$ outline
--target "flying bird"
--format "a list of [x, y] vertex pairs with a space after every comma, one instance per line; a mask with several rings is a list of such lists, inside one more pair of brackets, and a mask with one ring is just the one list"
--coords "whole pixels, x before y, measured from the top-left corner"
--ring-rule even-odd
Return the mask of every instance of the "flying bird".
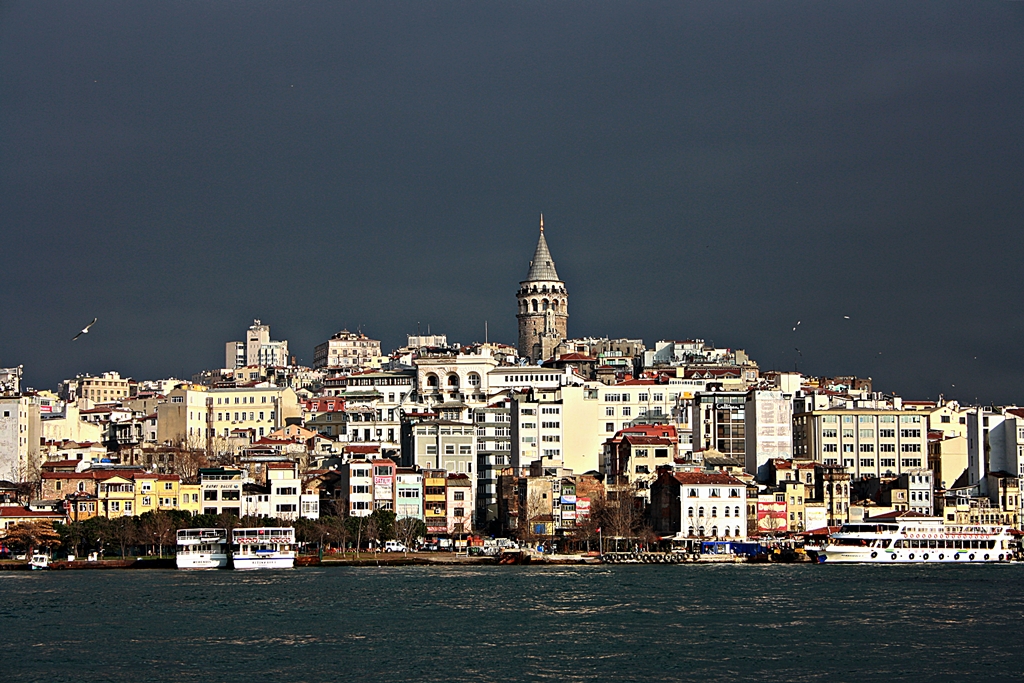
[[71, 341], [75, 341], [81, 336], [88, 333], [90, 328], [97, 322], [97, 318], [94, 317], [92, 321], [86, 325], [83, 329], [74, 336]]
[[792, 328], [794, 332], [795, 331], [796, 331], [798, 326], [801, 324], [801, 321], [799, 321], [795, 324], [797, 325]]
[[850, 319], [850, 316], [846, 315], [845, 314], [844, 319]]

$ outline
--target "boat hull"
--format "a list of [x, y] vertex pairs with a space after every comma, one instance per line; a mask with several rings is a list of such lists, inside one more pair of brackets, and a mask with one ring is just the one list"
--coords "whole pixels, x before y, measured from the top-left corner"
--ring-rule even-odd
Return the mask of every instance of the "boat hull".
[[233, 568], [237, 570], [278, 569], [289, 569], [294, 567], [295, 559], [293, 555], [283, 556], [236, 556], [233, 559]]
[[851, 563], [908, 564], [967, 564], [1007, 562], [1011, 560], [1010, 554], [1004, 551], [992, 550], [969, 550], [897, 549], [893, 550], [873, 549], [858, 549], [828, 547], [817, 553], [817, 562], [828, 564]]
[[178, 569], [190, 569], [194, 570], [215, 569], [220, 569], [228, 567], [228, 558], [226, 554], [216, 553], [211, 554], [207, 553], [190, 553], [188, 554], [181, 554], [176, 557], [176, 565]]

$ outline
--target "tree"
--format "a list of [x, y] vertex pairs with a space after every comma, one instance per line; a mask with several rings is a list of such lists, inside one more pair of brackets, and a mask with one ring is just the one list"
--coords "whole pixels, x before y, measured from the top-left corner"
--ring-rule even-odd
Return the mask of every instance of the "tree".
[[174, 459], [173, 471], [179, 475], [183, 482], [193, 483], [198, 481], [199, 470], [208, 466], [209, 462], [203, 437], [193, 434], [183, 439], [173, 455]]
[[164, 545], [171, 544], [175, 539], [176, 523], [166, 512], [158, 511], [156, 512], [147, 512], [139, 517], [139, 524], [141, 535], [147, 544], [151, 543], [162, 558]]
[[371, 517], [377, 526], [377, 539], [381, 541], [392, 540], [395, 538], [395, 524], [396, 516], [394, 512], [390, 510], [378, 509], [371, 514]]
[[60, 545], [62, 536], [55, 530], [52, 522], [44, 521], [42, 522], [21, 522], [7, 529], [4, 542], [14, 547], [24, 549], [27, 555], [31, 555], [37, 547], [47, 548]]
[[111, 520], [110, 531], [112, 540], [119, 544], [120, 550], [121, 558], [125, 559], [127, 548], [137, 543], [139, 536], [139, 531], [135, 518], [131, 517], [123, 516]]
[[85, 532], [82, 523], [78, 522], [72, 522], [67, 524], [55, 524], [54, 528], [60, 534], [62, 544], [69, 555], [79, 555], [78, 551], [81, 544], [85, 537]]
[[407, 550], [412, 547], [419, 539], [426, 536], [427, 530], [426, 523], [422, 520], [410, 517], [405, 517], [396, 521], [395, 528], [396, 536], [405, 546]]
[[355, 537], [355, 551], [357, 555], [361, 548], [361, 540], [366, 528], [368, 518], [359, 516], [350, 516], [345, 520], [345, 524], [348, 530], [349, 537]]

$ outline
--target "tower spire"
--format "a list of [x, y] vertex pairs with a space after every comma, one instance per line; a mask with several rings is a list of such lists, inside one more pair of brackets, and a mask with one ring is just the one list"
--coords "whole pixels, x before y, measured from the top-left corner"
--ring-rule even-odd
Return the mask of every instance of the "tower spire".
[[541, 212], [540, 217], [540, 232], [543, 233], [544, 231], [544, 226], [543, 215]]

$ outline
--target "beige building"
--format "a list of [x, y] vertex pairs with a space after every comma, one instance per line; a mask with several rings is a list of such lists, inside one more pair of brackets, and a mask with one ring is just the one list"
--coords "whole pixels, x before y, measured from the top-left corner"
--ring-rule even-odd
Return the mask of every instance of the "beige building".
[[157, 406], [157, 431], [159, 443], [169, 445], [184, 445], [206, 449], [208, 439], [227, 440], [245, 434], [243, 441], [255, 440], [285, 426], [287, 418], [301, 418], [302, 410], [293, 389], [270, 386], [240, 387], [211, 389], [200, 385], [184, 385], [170, 392], [165, 403]]
[[372, 339], [361, 333], [353, 333], [346, 330], [342, 330], [331, 337], [328, 341], [316, 346], [314, 350], [313, 368], [317, 369], [324, 368], [329, 369], [362, 370], [380, 367], [382, 359], [380, 341]]
[[599, 470], [606, 436], [602, 429], [605, 419], [601, 412], [601, 390], [605, 386], [595, 382], [589, 382], [583, 385], [566, 386], [553, 390], [535, 390], [513, 394], [511, 408], [511, 459], [513, 467], [526, 467], [535, 461], [540, 461], [543, 467], [561, 467], [579, 474]]
[[78, 377], [65, 383], [67, 390], [65, 400], [73, 401], [79, 398], [86, 398], [96, 403], [119, 402], [127, 399], [130, 394], [129, 379], [120, 377], [118, 372], [106, 372], [99, 376], [86, 376]]
[[928, 467], [934, 474], [937, 487], [941, 489], [952, 487], [957, 480], [967, 469], [968, 463], [967, 440], [966, 436], [960, 435], [930, 439], [928, 445]]
[[104, 430], [101, 425], [81, 418], [79, 402], [65, 404], [63, 412], [42, 416], [41, 423], [41, 430], [42, 436], [46, 441], [61, 442], [65, 441], [82, 442], [103, 442]]
[[843, 466], [855, 478], [899, 475], [907, 469], [926, 467], [928, 460], [927, 416], [920, 411], [884, 410], [861, 408], [838, 408], [807, 412], [794, 415], [793, 458], [810, 459], [823, 464]]
[[551, 358], [559, 344], [567, 337], [567, 294], [564, 283], [558, 277], [544, 234], [543, 215], [540, 221], [540, 233], [535, 253], [525, 280], [521, 282], [517, 293], [519, 333], [518, 349], [519, 355], [534, 362]]

